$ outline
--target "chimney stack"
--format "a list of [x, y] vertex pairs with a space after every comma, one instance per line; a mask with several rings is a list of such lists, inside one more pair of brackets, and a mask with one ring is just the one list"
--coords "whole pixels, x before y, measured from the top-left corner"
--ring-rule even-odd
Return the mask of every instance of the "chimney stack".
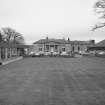
[[48, 36], [47, 35], [46, 40], [48, 40]]
[[68, 36], [68, 41], [70, 41], [70, 38]]

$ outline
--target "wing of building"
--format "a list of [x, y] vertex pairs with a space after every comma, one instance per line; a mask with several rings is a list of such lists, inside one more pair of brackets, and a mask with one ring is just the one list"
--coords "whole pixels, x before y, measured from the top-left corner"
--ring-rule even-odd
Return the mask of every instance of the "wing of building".
[[27, 52], [31, 52], [29, 51], [31, 47], [31, 45], [24, 45], [12, 43], [8, 43], [8, 42], [3, 41], [1, 42], [0, 43], [0, 61], [5, 60], [7, 60], [9, 58], [21, 56], [24, 56], [26, 52], [25, 53], [25, 49], [27, 49]]
[[88, 50], [93, 51], [105, 51], [105, 40], [103, 40], [97, 43], [93, 46], [90, 46], [88, 49]]
[[96, 43], [95, 42], [94, 40], [84, 41], [79, 41], [75, 40], [77, 41], [71, 41], [68, 37], [68, 40], [62, 39], [49, 39], [48, 37], [44, 39], [41, 39], [33, 43], [33, 51], [36, 52], [42, 51], [45, 52], [64, 52], [62, 51], [71, 52], [72, 51], [73, 52], [86, 51], [87, 49], [87, 47], [92, 46]]

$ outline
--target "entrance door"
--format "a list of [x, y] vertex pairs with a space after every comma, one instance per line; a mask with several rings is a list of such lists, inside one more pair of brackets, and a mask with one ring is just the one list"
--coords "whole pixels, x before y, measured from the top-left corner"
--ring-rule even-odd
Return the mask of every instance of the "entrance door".
[[50, 45], [50, 52], [54, 52], [54, 45]]
[[50, 51], [53, 52], [54, 52], [54, 47], [51, 47]]

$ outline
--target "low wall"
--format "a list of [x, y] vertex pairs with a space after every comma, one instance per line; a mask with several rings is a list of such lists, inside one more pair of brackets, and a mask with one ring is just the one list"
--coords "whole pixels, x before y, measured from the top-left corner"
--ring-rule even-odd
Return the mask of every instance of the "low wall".
[[23, 59], [23, 57], [21, 56], [19, 57], [11, 58], [4, 61], [0, 61], [0, 65], [5, 65], [9, 63]]

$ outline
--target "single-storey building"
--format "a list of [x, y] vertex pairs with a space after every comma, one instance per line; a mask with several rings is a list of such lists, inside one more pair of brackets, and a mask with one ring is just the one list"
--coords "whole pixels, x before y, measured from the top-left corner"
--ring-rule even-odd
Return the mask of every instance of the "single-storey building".
[[103, 40], [93, 46], [89, 46], [88, 49], [90, 51], [98, 51], [96, 52], [101, 51], [105, 51], [105, 40]]
[[77, 41], [71, 41], [68, 37], [68, 40], [62, 39], [49, 39], [48, 37], [44, 39], [41, 39], [33, 43], [33, 52], [41, 52], [39, 51], [48, 52], [63, 52], [64, 51], [69, 52], [73, 52], [86, 51], [89, 46], [93, 46], [95, 43], [95, 41], [94, 40], [84, 41], [79, 41], [75, 40]]
[[30, 46], [28, 45], [23, 45], [12, 43], [8, 44], [7, 42], [3, 41], [1, 42], [0, 43], [0, 61], [3, 60], [5, 60], [9, 58], [21, 56], [23, 56], [26, 52], [27, 54], [30, 48]]

